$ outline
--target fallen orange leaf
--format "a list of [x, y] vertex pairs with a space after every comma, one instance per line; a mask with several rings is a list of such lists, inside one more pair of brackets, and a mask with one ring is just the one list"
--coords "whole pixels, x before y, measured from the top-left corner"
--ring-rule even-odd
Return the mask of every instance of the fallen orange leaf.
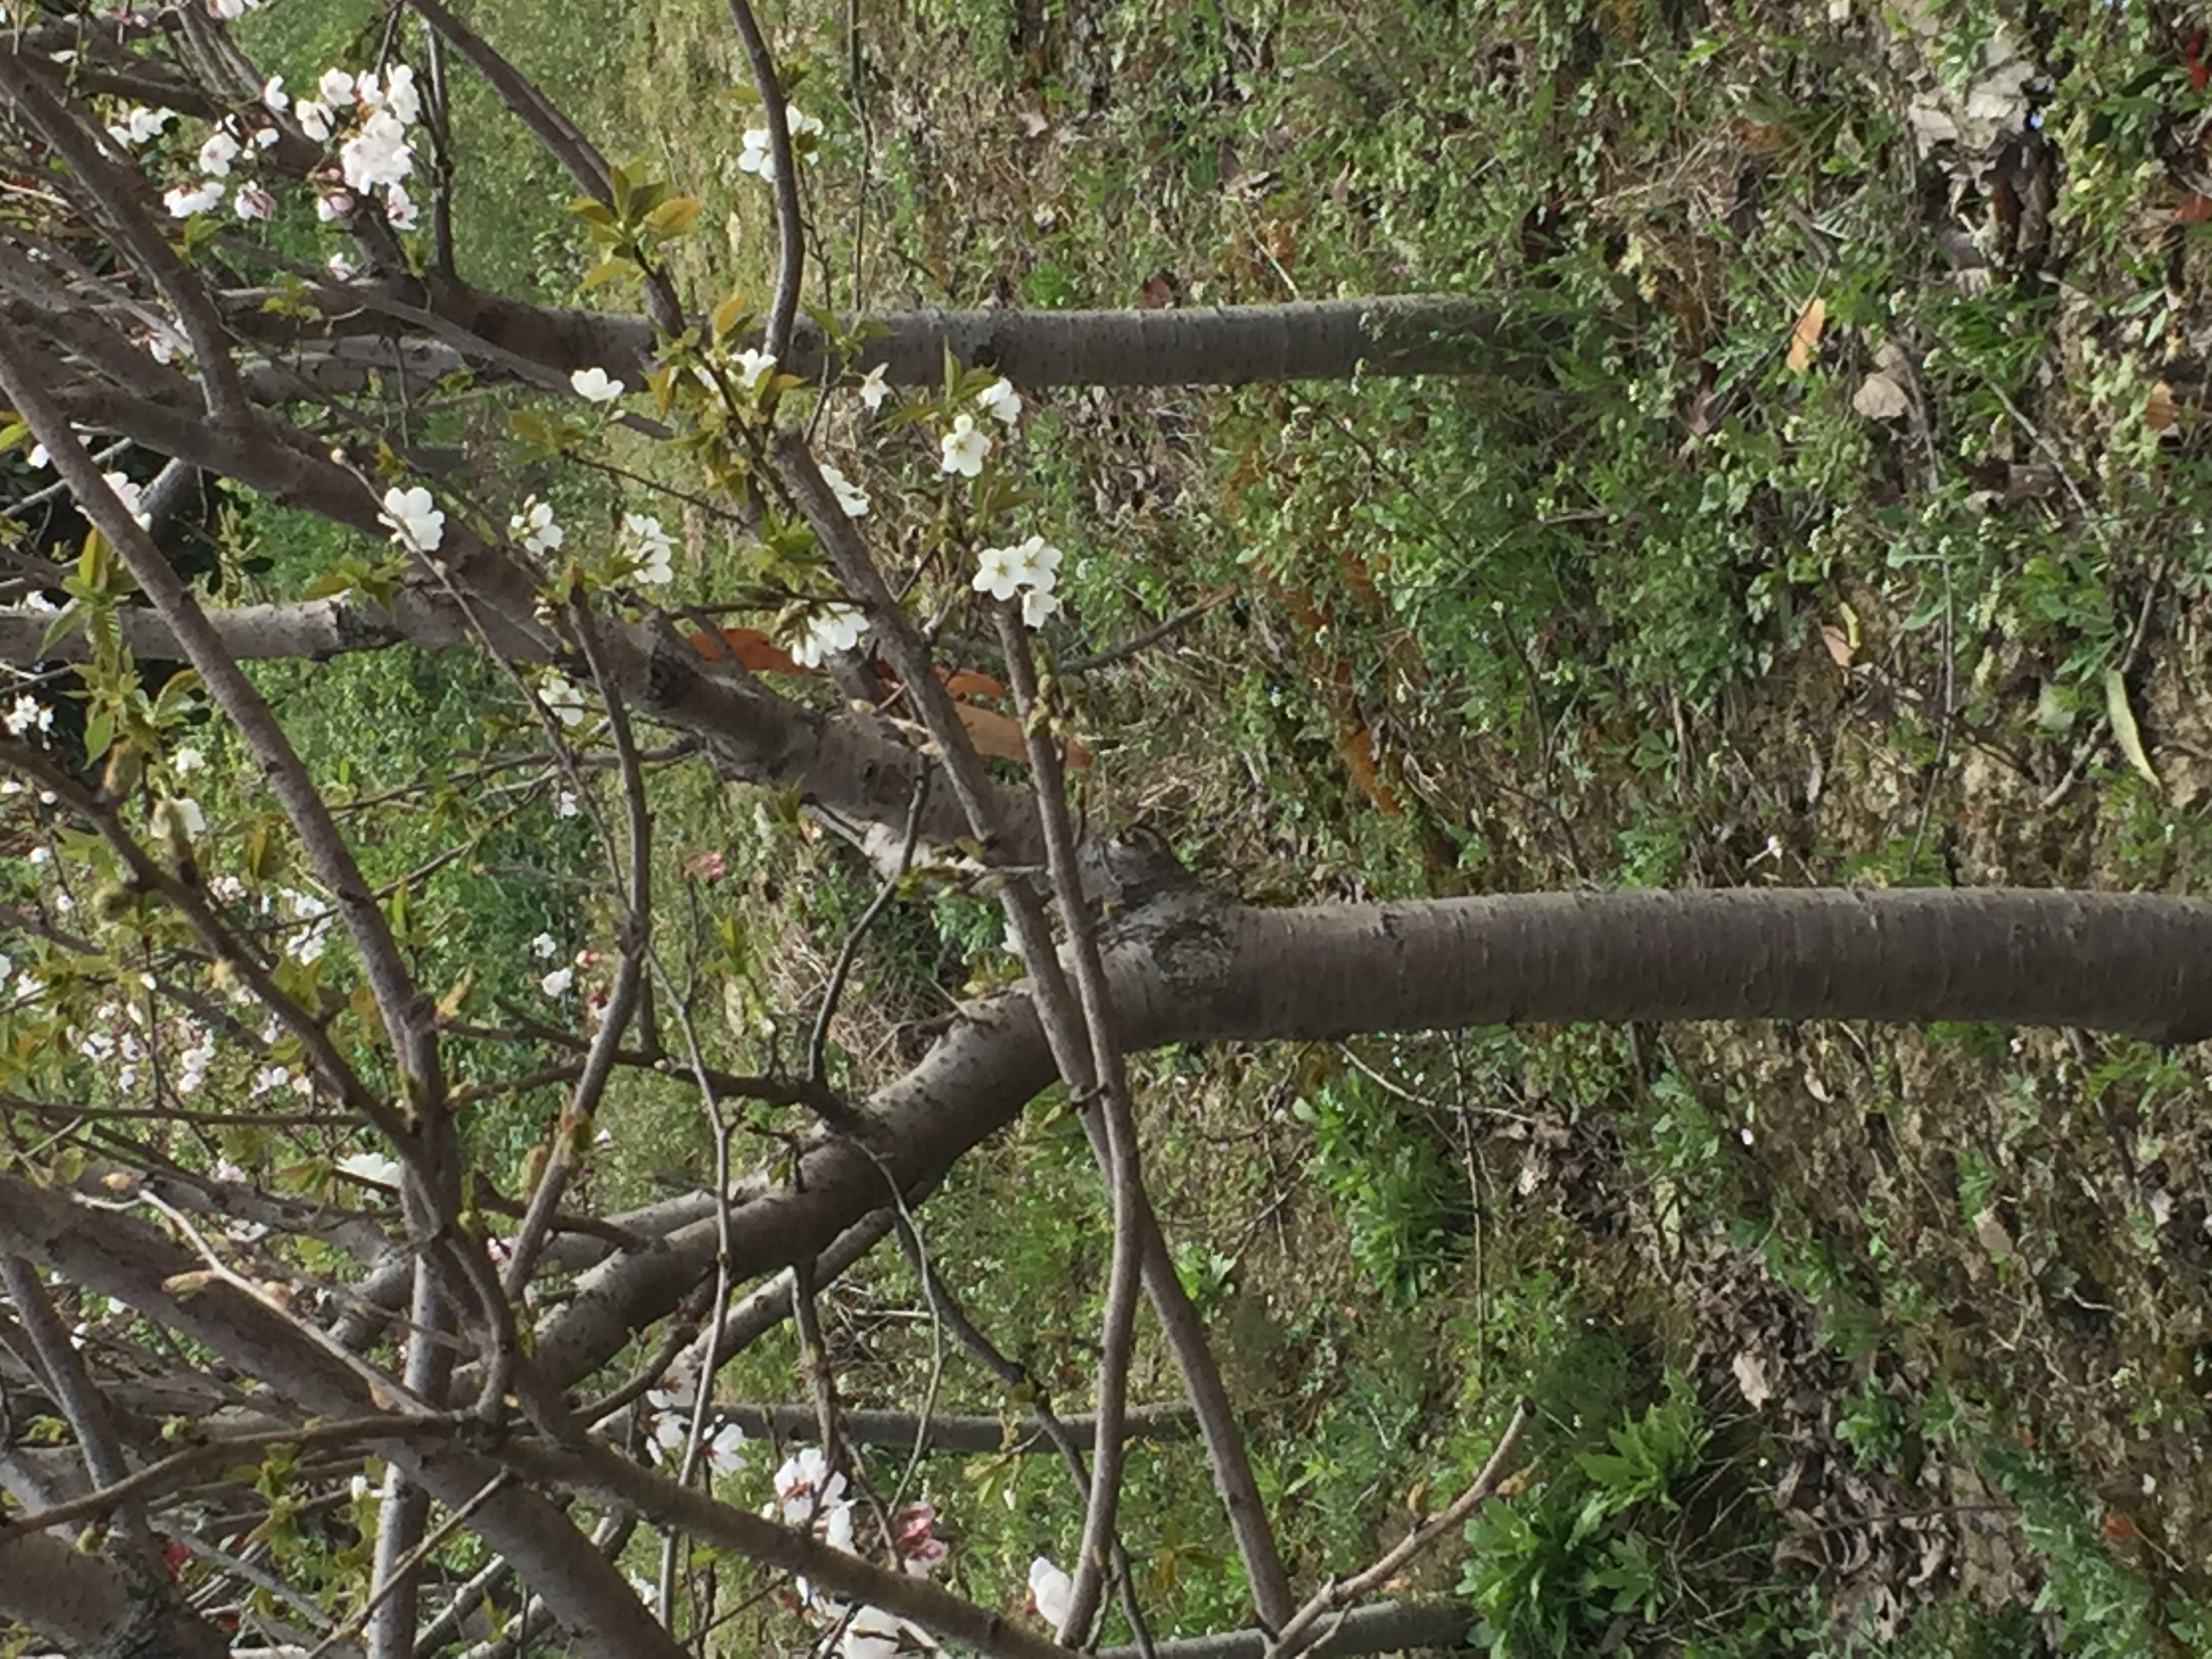
[[1786, 356], [1787, 367], [1793, 372], [1802, 373], [1808, 369], [1815, 356], [1825, 323], [1826, 309], [1824, 298], [1816, 295], [1806, 302], [1792, 328]]
[[688, 641], [702, 656], [712, 660], [732, 660], [751, 672], [772, 672], [792, 674], [802, 672], [796, 662], [761, 630], [747, 628], [726, 628], [716, 632], [704, 632], [690, 635]]
[[[955, 701], [954, 711], [980, 755], [1027, 763], [1029, 757], [1025, 734], [1020, 722], [1006, 714], [966, 702]], [[1090, 764], [1091, 756], [1079, 742], [1071, 738], [1066, 744], [1065, 759], [1068, 766], [1080, 768]]]
[[966, 696], [1000, 697], [1006, 695], [1007, 688], [1004, 684], [976, 670], [940, 668], [937, 671], [947, 690], [957, 697]]

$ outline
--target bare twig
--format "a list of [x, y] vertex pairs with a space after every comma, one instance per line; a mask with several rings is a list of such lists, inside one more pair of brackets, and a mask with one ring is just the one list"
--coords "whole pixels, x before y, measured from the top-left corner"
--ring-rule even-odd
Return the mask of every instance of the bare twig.
[[1341, 1582], [1333, 1581], [1316, 1592], [1282, 1628], [1267, 1649], [1267, 1659], [1287, 1659], [1315, 1644], [1321, 1620], [1334, 1609], [1345, 1607], [1387, 1583], [1425, 1550], [1459, 1526], [1497, 1490], [1533, 1417], [1526, 1401], [1520, 1401], [1499, 1440], [1472, 1484], [1449, 1506], [1428, 1518], [1365, 1570]]
[[779, 252], [776, 283], [765, 326], [766, 351], [781, 364], [787, 361], [804, 275], [805, 230], [798, 186], [798, 168], [789, 129], [788, 105], [769, 46], [748, 0], [728, 0], [728, 8], [744, 47], [765, 120], [774, 173], [773, 186], [779, 234]]

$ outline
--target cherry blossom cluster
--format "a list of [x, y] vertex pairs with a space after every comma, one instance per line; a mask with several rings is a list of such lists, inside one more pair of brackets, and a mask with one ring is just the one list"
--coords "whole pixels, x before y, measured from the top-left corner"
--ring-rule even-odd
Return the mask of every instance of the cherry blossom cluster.
[[792, 658], [800, 667], [812, 669], [829, 658], [853, 650], [866, 631], [866, 614], [850, 604], [828, 604], [817, 608], [807, 615], [789, 647]]
[[978, 556], [978, 569], [972, 581], [973, 589], [1003, 602], [1019, 596], [1024, 623], [1032, 628], [1040, 626], [1061, 609], [1055, 590], [1058, 570], [1063, 556], [1060, 550], [1034, 534], [1018, 544], [981, 550]]
[[[994, 439], [969, 412], [963, 411], [954, 416], [951, 429], [940, 439], [941, 471], [972, 478], [980, 475], [983, 463], [994, 448]], [[1000, 377], [977, 393], [975, 401], [984, 412], [1011, 433], [1019, 420], [1024, 402], [1010, 381]], [[864, 383], [862, 392], [865, 398], [869, 387]]]
[[[656, 1463], [679, 1461], [690, 1437], [693, 1414], [698, 1401], [698, 1382], [695, 1369], [688, 1365], [672, 1367], [658, 1386], [647, 1393], [647, 1451]], [[699, 1445], [699, 1464], [712, 1477], [731, 1473], [738, 1466], [745, 1437], [738, 1424], [710, 1416]]]
[[[597, 967], [605, 959], [600, 952], [586, 947], [577, 951], [570, 961], [551, 968], [538, 979], [540, 993], [552, 1001], [562, 999], [576, 986], [577, 974]], [[586, 1012], [595, 1025], [604, 1010], [611, 994], [604, 983], [592, 982], [586, 986], [583, 1000]], [[540, 933], [532, 943], [532, 952], [540, 962], [551, 962], [562, 954], [562, 947], [550, 933]]]
[[[277, 145], [285, 118], [310, 142], [336, 147], [336, 161], [317, 174], [317, 212], [326, 223], [351, 218], [362, 199], [380, 193], [386, 218], [397, 230], [412, 230], [419, 221], [419, 209], [404, 187], [414, 169], [414, 147], [409, 131], [421, 119], [421, 96], [411, 67], [402, 63], [382, 76], [331, 68], [320, 76], [313, 97], [292, 98], [277, 76], [263, 85], [257, 110], [224, 117], [214, 127], [197, 150], [197, 176], [168, 190], [163, 200], [173, 218], [188, 219], [216, 210], [228, 195], [232, 211], [240, 220], [264, 221], [274, 214], [275, 198], [265, 186], [248, 175], [254, 153]], [[137, 149], [158, 138], [176, 116], [172, 110], [131, 105], [122, 107], [106, 128], [111, 139], [125, 149]], [[342, 277], [350, 270], [336, 258], [331, 269]]]
[[[806, 1528], [828, 1546], [850, 1554], [860, 1553], [854, 1540], [854, 1506], [843, 1474], [832, 1468], [821, 1448], [803, 1448], [777, 1468], [773, 1480], [775, 1498], [763, 1512], [788, 1526]], [[903, 1653], [936, 1650], [936, 1644], [926, 1634], [890, 1613], [869, 1605], [854, 1609], [823, 1594], [801, 1577], [797, 1586], [805, 1610], [839, 1626], [836, 1651], [842, 1659], [893, 1659]], [[921, 1501], [901, 1509], [890, 1521], [890, 1544], [902, 1571], [915, 1577], [927, 1576], [947, 1559], [950, 1546], [934, 1532], [936, 1512], [933, 1504]]]

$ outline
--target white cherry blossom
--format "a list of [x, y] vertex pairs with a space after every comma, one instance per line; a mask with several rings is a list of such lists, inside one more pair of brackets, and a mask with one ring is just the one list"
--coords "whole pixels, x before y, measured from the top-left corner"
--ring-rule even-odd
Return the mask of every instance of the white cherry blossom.
[[120, 471], [110, 471], [103, 474], [103, 478], [141, 528], [148, 527], [151, 521], [151, 514], [143, 507], [143, 491], [141, 486]]
[[673, 542], [658, 518], [648, 514], [625, 514], [623, 526], [625, 535], [635, 543], [639, 565], [635, 580], [648, 586], [665, 585], [672, 580]]
[[978, 476], [993, 445], [988, 434], [979, 428], [973, 416], [963, 412], [955, 416], [951, 430], [940, 440], [943, 472], [972, 477]]
[[866, 614], [850, 605], [834, 604], [819, 608], [806, 618], [799, 637], [791, 643], [791, 656], [801, 667], [816, 668], [827, 658], [852, 650], [866, 630]]
[[738, 353], [734, 366], [738, 385], [747, 392], [757, 392], [776, 364], [776, 358], [773, 354], [749, 348]]
[[404, 124], [412, 125], [419, 118], [421, 111], [419, 89], [416, 86], [412, 67], [402, 63], [392, 67], [385, 81], [381, 106]]
[[224, 188], [220, 179], [205, 179], [195, 186], [177, 185], [166, 192], [162, 199], [171, 217], [185, 219], [213, 210], [223, 200]]
[[556, 550], [563, 544], [565, 532], [556, 520], [551, 505], [533, 496], [527, 499], [520, 510], [510, 518], [509, 530], [530, 553], [543, 554]]
[[886, 380], [884, 365], [878, 363], [869, 369], [858, 388], [858, 394], [865, 405], [872, 413], [878, 411], [891, 393]]
[[831, 1469], [823, 1450], [817, 1447], [805, 1447], [779, 1467], [773, 1478], [773, 1486], [786, 1524], [805, 1524], [818, 1509], [828, 1510], [844, 1503], [847, 1484], [844, 1475]]
[[975, 592], [988, 593], [994, 599], [1003, 600], [1012, 598], [1019, 586], [1015, 563], [1016, 549], [1011, 547], [981, 549], [978, 556], [978, 568], [971, 584]]
[[1003, 425], [1012, 428], [1018, 422], [1023, 405], [1023, 400], [1009, 380], [1001, 377], [977, 394], [976, 403]]
[[594, 404], [611, 403], [623, 396], [626, 383], [611, 378], [603, 367], [592, 366], [573, 371], [569, 377], [571, 386], [580, 396]]
[[394, 541], [413, 550], [426, 553], [435, 550], [442, 543], [446, 515], [436, 508], [428, 489], [419, 486], [404, 489], [395, 486], [387, 491], [382, 501], [381, 520], [392, 529]]
[[701, 1457], [710, 1476], [732, 1473], [741, 1462], [744, 1436], [742, 1428], [735, 1422], [724, 1422], [702, 1442]]
[[109, 125], [106, 130], [119, 146], [128, 149], [138, 148], [155, 138], [167, 125], [176, 118], [175, 111], [133, 104], [123, 111], [118, 120]]
[[412, 150], [403, 124], [387, 110], [373, 112], [357, 134], [340, 148], [340, 167], [347, 184], [356, 191], [366, 192], [404, 181], [412, 172]]
[[201, 172], [212, 177], [223, 177], [228, 174], [232, 162], [240, 153], [240, 144], [228, 131], [218, 128], [204, 142], [198, 151], [198, 159]]
[[581, 723], [586, 713], [581, 690], [559, 672], [549, 672], [540, 690], [540, 696], [550, 714], [562, 726], [573, 727]]
[[819, 470], [846, 515], [855, 519], [868, 515], [872, 507], [866, 495], [835, 465], [825, 462], [819, 465]]
[[1073, 1585], [1070, 1576], [1046, 1558], [1041, 1555], [1033, 1559], [1028, 1574], [1032, 1599], [1040, 1615], [1055, 1632], [1059, 1630], [1072, 1606]]
[[388, 1156], [371, 1152], [352, 1153], [337, 1162], [338, 1171], [364, 1183], [396, 1188], [401, 1182], [401, 1169], [397, 1160]]

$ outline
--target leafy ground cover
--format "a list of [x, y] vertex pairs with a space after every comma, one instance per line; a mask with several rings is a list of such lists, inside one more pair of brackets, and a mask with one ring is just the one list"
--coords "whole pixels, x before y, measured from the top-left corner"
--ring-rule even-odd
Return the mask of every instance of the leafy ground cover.
[[[1194, 866], [1268, 898], [1650, 884], [2008, 883], [2197, 890], [2208, 850], [2204, 375], [2208, 92], [2201, 34], [2142, 5], [1642, 3], [917, 3], [783, 15], [798, 101], [828, 125], [812, 198], [830, 304], [1187, 305], [1445, 289], [1499, 306], [1526, 343], [1468, 380], [1041, 398], [1025, 447], [1068, 562], [1063, 659], [1094, 653], [1209, 600], [1164, 641], [1082, 676], [1091, 815], [1153, 829]], [[2185, 1653], [2212, 1649], [2203, 1054], [2051, 1033], [1833, 1027], [1547, 1030], [1147, 1060], [1140, 1068], [1150, 1170], [1188, 1283], [1218, 1326], [1301, 1573], [1352, 1568], [1468, 1476], [1522, 1391], [1543, 1413], [1519, 1491], [1415, 1582], [1472, 1597], [1494, 1653]], [[770, 244], [764, 197], [735, 163], [750, 114], [720, 9], [684, 0], [605, 20], [505, 0], [476, 17], [617, 154], [632, 148], [709, 204], [692, 274], [759, 293]], [[1099, 1194], [1073, 1122], [1045, 1110], [959, 1170], [922, 1219], [963, 1244], [968, 1309], [1048, 1388], [1076, 1378], [1105, 1262]], [[780, 804], [674, 782], [697, 894], [695, 958], [726, 979], [732, 1044], [792, 1044], [869, 884], [829, 848], [762, 832]], [[860, 1081], [895, 1068], [903, 1031], [1011, 965], [982, 905], [953, 895], [903, 908], [866, 945], [837, 1060]], [[933, 1338], [911, 1277], [882, 1267], [828, 1301], [840, 1386], [852, 1403], [1005, 1408], [1001, 1388]], [[1161, 1632], [1209, 1627], [1239, 1600], [1201, 1472], [1169, 1446], [1139, 1457], [1125, 1509]], [[927, 1468], [975, 1585], [1016, 1584], [1037, 1547], [1073, 1535], [1073, 1496], [1036, 1460], [981, 1456]], [[520, 136], [466, 156], [464, 264], [568, 293], [584, 265]], [[643, 1091], [610, 1103], [617, 1144], [595, 1178], [630, 1194], [713, 1150]], [[792, 1395], [795, 1353], [771, 1341], [744, 1363], [760, 1395]], [[1139, 1388], [1171, 1400], [1170, 1369], [1148, 1349]]]

